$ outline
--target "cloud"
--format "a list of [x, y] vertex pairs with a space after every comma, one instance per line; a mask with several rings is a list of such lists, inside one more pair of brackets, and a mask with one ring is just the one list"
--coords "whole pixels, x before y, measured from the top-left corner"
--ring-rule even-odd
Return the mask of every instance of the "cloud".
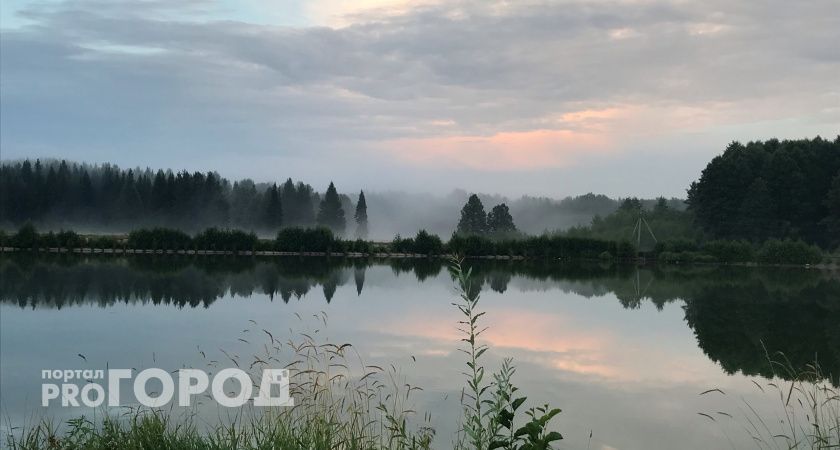
[[465, 1], [439, 2], [372, 1], [349, 8], [331, 0], [303, 5], [289, 4], [286, 25], [276, 26], [252, 18], [271, 4], [253, 1], [247, 9], [207, 1], [134, 3], [81, 0], [28, 5], [21, 12], [27, 24], [2, 31], [2, 144], [4, 157], [50, 154], [78, 159], [112, 159], [161, 166], [188, 164], [198, 158], [222, 161], [246, 154], [256, 162], [304, 156], [327, 165], [336, 154], [349, 152], [392, 161], [365, 161], [371, 165], [415, 163], [429, 171], [437, 160], [469, 170], [516, 171], [583, 166], [601, 158], [678, 140], [686, 143], [676, 150], [704, 148], [711, 155], [733, 138], [762, 127], [783, 138], [835, 133], [840, 114], [836, 73], [840, 72], [840, 23], [833, 0], [817, 0], [796, 6], [779, 0], [763, 3], [715, 0], [707, 2], [597, 0], [528, 2]]

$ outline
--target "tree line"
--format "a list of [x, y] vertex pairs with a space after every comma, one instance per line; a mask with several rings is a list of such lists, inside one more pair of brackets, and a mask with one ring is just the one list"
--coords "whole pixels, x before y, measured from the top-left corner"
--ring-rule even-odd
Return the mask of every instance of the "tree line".
[[697, 181], [690, 185], [687, 202], [696, 224], [713, 239], [742, 239], [758, 243], [771, 238], [786, 239], [798, 239], [832, 249], [840, 244], [840, 135], [832, 141], [820, 138], [780, 141], [776, 139], [750, 142], [745, 145], [738, 142], [731, 143], [722, 154], [711, 160]]
[[354, 205], [349, 196], [340, 194], [332, 182], [322, 196], [309, 185], [288, 179], [283, 183], [256, 183], [249, 179], [231, 182], [214, 172], [198, 172], [130, 169], [124, 170], [109, 164], [94, 166], [63, 161], [25, 160], [18, 162], [3, 162], [0, 166], [0, 226], [17, 226], [29, 222], [50, 226], [96, 229], [107, 229], [143, 226], [164, 226], [193, 231], [209, 227], [236, 228], [261, 232], [276, 232], [280, 227], [295, 226], [306, 227], [323, 226], [342, 236], [349, 231], [344, 209], [355, 209], [353, 229], [358, 237], [367, 238], [367, 205], [362, 191]]

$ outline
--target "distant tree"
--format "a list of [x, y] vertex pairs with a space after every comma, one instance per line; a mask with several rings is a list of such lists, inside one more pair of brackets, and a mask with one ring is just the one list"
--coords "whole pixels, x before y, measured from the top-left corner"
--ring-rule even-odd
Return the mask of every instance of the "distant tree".
[[494, 235], [508, 235], [517, 231], [516, 227], [507, 205], [504, 203], [494, 206], [487, 216], [487, 232]]
[[485, 212], [483, 204], [476, 194], [472, 194], [461, 211], [461, 218], [458, 224], [456, 232], [459, 234], [482, 234], [486, 232], [487, 226], [487, 216]]
[[276, 184], [272, 184], [266, 191], [263, 209], [263, 226], [269, 229], [274, 229], [278, 228], [282, 225], [283, 217], [283, 212], [281, 198]]
[[668, 212], [670, 208], [669, 208], [667, 200], [661, 196], [656, 199], [656, 203], [653, 209], [654, 214], [662, 214]]
[[357, 226], [356, 229], [356, 237], [360, 239], [367, 239], [369, 233], [368, 230], [368, 220], [366, 200], [363, 190], [362, 192], [361, 190], [354, 215]]
[[341, 201], [333, 182], [331, 182], [320, 204], [319, 211], [317, 215], [317, 224], [328, 228], [338, 235], [342, 235], [345, 231], [346, 225], [345, 213], [341, 205]]
[[635, 197], [627, 198], [623, 200], [619, 209], [623, 211], [637, 211], [642, 208], [642, 204], [640, 200]]

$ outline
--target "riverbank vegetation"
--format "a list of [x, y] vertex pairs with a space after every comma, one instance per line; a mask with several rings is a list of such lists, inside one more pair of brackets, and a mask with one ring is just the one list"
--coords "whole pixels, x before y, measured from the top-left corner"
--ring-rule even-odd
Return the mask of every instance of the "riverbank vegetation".
[[357, 239], [341, 239], [326, 228], [282, 228], [273, 239], [260, 239], [255, 233], [228, 229], [209, 228], [192, 236], [180, 230], [161, 228], [135, 230], [126, 235], [104, 235], [84, 236], [71, 231], [40, 233], [29, 223], [10, 236], [0, 230], [0, 247], [12, 248], [28, 251], [46, 251], [60, 249], [71, 251], [83, 248], [102, 249], [119, 252], [125, 250], [158, 251], [202, 251], [311, 253], [341, 255], [350, 254], [369, 256], [373, 254], [431, 256], [460, 255], [471, 257], [485, 256], [530, 259], [563, 260], [630, 260], [639, 256], [665, 263], [780, 264], [805, 265], [821, 264], [827, 256], [816, 246], [797, 240], [769, 240], [761, 242], [715, 240], [702, 242], [680, 239], [657, 242], [650, 252], [640, 252], [631, 242], [584, 237], [579, 233], [568, 235], [547, 234], [539, 236], [500, 237], [475, 234], [455, 234], [447, 241], [422, 229], [412, 238], [395, 237], [391, 242], [381, 243]]

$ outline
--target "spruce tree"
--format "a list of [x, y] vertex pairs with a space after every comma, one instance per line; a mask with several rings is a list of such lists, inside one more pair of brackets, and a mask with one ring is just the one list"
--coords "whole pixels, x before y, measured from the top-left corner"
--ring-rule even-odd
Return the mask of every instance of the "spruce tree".
[[504, 203], [494, 206], [487, 216], [487, 232], [494, 235], [501, 236], [507, 235], [516, 232], [516, 227], [507, 205]]
[[357, 226], [356, 231], [356, 237], [360, 239], [367, 239], [368, 235], [368, 220], [366, 200], [363, 190], [362, 192], [361, 190], [354, 215]]
[[263, 223], [266, 228], [271, 229], [275, 229], [281, 227], [283, 214], [280, 195], [276, 184], [274, 184], [268, 188], [265, 194], [265, 198], [263, 214], [264, 214]]
[[346, 225], [345, 213], [342, 207], [340, 199], [333, 182], [331, 182], [320, 204], [319, 211], [317, 215], [317, 224], [328, 228], [338, 235], [343, 235], [345, 231]]
[[476, 194], [472, 194], [463, 208], [461, 212], [461, 218], [458, 224], [456, 232], [459, 234], [482, 234], [486, 232], [487, 224], [487, 217], [482, 203]]

